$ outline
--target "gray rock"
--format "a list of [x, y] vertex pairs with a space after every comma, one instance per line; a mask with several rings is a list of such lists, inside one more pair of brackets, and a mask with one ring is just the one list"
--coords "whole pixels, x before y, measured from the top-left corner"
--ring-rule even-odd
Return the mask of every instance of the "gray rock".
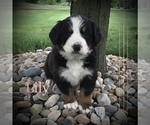
[[32, 68], [32, 67], [24, 71], [24, 73], [26, 77], [30, 77], [39, 76], [42, 72], [40, 68]]
[[119, 87], [123, 85], [124, 81], [124, 79], [120, 79], [114, 84]]
[[51, 107], [55, 105], [59, 99], [61, 97], [57, 94], [52, 95], [45, 103], [46, 108], [47, 107]]
[[[21, 78], [17, 73], [13, 73], [13, 81], [17, 82], [21, 80]], [[5, 81], [5, 82], [9, 80], [9, 79], [3, 81]], [[1, 77], [0, 79], [1, 81]], [[0, 73], [0, 75], [1, 75], [1, 74]]]
[[101, 124], [100, 119], [95, 113], [92, 113], [91, 116], [90, 121], [91, 119], [91, 122], [97, 125], [100, 125]]
[[61, 114], [61, 111], [59, 110], [55, 111], [53, 111], [48, 114], [48, 119], [53, 120], [51, 121], [56, 121]]
[[32, 79], [36, 82], [42, 81], [40, 82], [44, 81], [42, 80], [44, 79], [39, 76], [36, 76]]
[[9, 86], [6, 84], [2, 82], [0, 82], [0, 92], [6, 90], [8, 90]]
[[27, 87], [21, 87], [19, 90], [20, 93], [26, 95], [27, 93]]
[[65, 119], [63, 120], [58, 124], [61, 125], [76, 125], [72, 122], [73, 121], [69, 119]]
[[9, 81], [11, 77], [8, 75], [2, 72], [0, 72], [0, 81], [5, 82]]
[[110, 84], [112, 90], [116, 89], [116, 86], [114, 84]]
[[21, 69], [18, 71], [19, 77], [21, 77], [25, 76], [24, 71], [25, 73], [25, 69]]
[[37, 48], [36, 53], [40, 53], [44, 51], [42, 49], [38, 49]]
[[115, 89], [115, 94], [119, 97], [125, 96], [124, 95], [125, 93], [123, 89], [118, 87], [118, 88]]
[[56, 84], [52, 87], [52, 89], [53, 93], [57, 94], [61, 94], [61, 93], [59, 89]]
[[59, 109], [59, 107], [60, 106], [56, 105], [54, 106], [49, 109], [50, 111], [54, 111]]
[[32, 121], [31, 121], [30, 125], [45, 125], [46, 123], [46, 119], [44, 118], [39, 118], [41, 119], [36, 119]]
[[105, 86], [104, 89], [104, 90], [108, 91], [111, 90], [111, 84], [110, 86], [109, 84]]
[[138, 94], [141, 95], [143, 95], [147, 93], [148, 91], [146, 88], [142, 87], [138, 90]]
[[48, 117], [48, 114], [51, 112], [48, 110], [42, 110], [40, 113], [41, 116], [44, 117]]
[[146, 93], [146, 97], [149, 98], [150, 98], [150, 91]]
[[[73, 117], [69, 116], [68, 115], [66, 119], [68, 119], [73, 122], [71, 122], [72, 124], [73, 125], [77, 124], [76, 123], [75, 119]], [[64, 125], [66, 125], [65, 123]]]
[[57, 125], [57, 123], [53, 121], [48, 119], [47, 124], [48, 125]]
[[127, 94], [132, 95], [137, 91], [132, 87], [131, 87], [127, 90]]
[[39, 114], [33, 114], [30, 119], [30, 121], [31, 121], [42, 118]]
[[110, 120], [108, 116], [107, 116], [103, 119], [102, 120], [101, 125], [110, 125]]
[[62, 111], [62, 116], [67, 117], [68, 116], [72, 116], [73, 117], [77, 115], [77, 113], [74, 109], [68, 108], [70, 109], [67, 108]]
[[143, 104], [148, 107], [150, 107], [150, 99], [146, 97], [143, 97], [138, 100]]
[[98, 94], [97, 97], [97, 101], [100, 105], [105, 106], [106, 105], [110, 105], [111, 104], [110, 100], [106, 94], [102, 93], [100, 94]]
[[17, 119], [24, 123], [28, 123], [29, 121], [29, 117], [23, 114], [24, 113], [20, 113], [16, 115], [16, 119]]
[[118, 98], [118, 101], [121, 107], [124, 109], [129, 106], [132, 106], [132, 104], [124, 99]]
[[114, 80], [117, 81], [119, 79], [119, 75], [115, 75], [113, 73], [110, 77]]
[[112, 103], [118, 102], [117, 101], [117, 96], [116, 96], [113, 94], [109, 94], [109, 98], [111, 102]]
[[13, 105], [16, 106], [18, 108], [27, 108], [31, 106], [31, 102], [25, 101], [20, 101], [18, 102], [17, 102]]
[[[125, 110], [119, 109], [114, 115], [115, 118], [122, 123], [125, 123], [127, 124], [127, 117], [124, 111]], [[124, 124], [124, 125], [125, 125], [126, 124]]]
[[45, 101], [47, 100], [49, 96], [48, 95], [48, 94], [39, 93], [35, 94], [37, 95], [38, 99]]
[[117, 111], [117, 107], [112, 105], [109, 105], [104, 107], [106, 112], [115, 113]]
[[52, 47], [47, 47], [43, 50], [46, 51], [51, 51], [52, 49]]
[[108, 85], [113, 84], [116, 83], [110, 78], [105, 78], [104, 80], [104, 84], [106, 85], [110, 84]]
[[83, 124], [86, 125], [91, 122], [90, 121], [90, 120], [86, 115], [82, 114], [80, 114], [76, 116], [75, 119], [79, 124]]
[[105, 108], [103, 107], [95, 107], [95, 111], [97, 115], [102, 119], [100, 120], [104, 119], [105, 115]]
[[31, 113], [34, 114], [39, 114], [42, 110], [43, 109], [43, 105], [41, 104], [34, 104], [31, 108]]
[[129, 97], [129, 101], [133, 106], [137, 106], [138, 102], [137, 98], [133, 97], [131, 97], [130, 99]]
[[62, 110], [64, 107], [64, 102], [62, 101], [58, 101], [57, 104], [58, 105], [60, 110]]

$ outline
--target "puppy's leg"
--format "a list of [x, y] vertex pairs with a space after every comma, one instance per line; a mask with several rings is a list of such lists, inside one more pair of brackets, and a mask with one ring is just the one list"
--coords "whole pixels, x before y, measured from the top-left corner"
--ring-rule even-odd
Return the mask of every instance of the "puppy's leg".
[[79, 105], [79, 109], [84, 113], [89, 113], [92, 102], [92, 98], [91, 94], [93, 91], [95, 87], [95, 83], [97, 76], [95, 75], [93, 76], [86, 76], [82, 81], [80, 85], [80, 90]]
[[62, 97], [65, 102], [65, 103], [64, 107], [67, 108], [77, 109], [78, 108], [78, 104], [75, 98], [74, 91], [72, 88], [69, 88], [69, 93], [67, 94], [62, 94]]
[[63, 79], [61, 81], [61, 78], [58, 82], [57, 80], [57, 85], [61, 92], [62, 93], [61, 96], [65, 103], [64, 107], [67, 108], [71, 108], [75, 109], [78, 108], [78, 104], [75, 97], [74, 93], [74, 89], [72, 87], [68, 82]]
[[[68, 91], [68, 93], [62, 93], [62, 95], [61, 95], [65, 103], [71, 103], [75, 101], [75, 99], [74, 92], [72, 88], [69, 88]], [[67, 88], [66, 87], [66, 89], [67, 89]]]

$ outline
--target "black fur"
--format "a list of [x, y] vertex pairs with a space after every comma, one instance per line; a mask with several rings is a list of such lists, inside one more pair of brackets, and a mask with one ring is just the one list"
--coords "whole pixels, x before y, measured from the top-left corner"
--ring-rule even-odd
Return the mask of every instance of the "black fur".
[[[49, 34], [49, 36], [51, 40], [54, 45], [52, 52], [48, 55], [47, 60], [46, 59], [44, 70], [47, 77], [48, 78], [53, 79], [62, 93], [67, 94], [68, 94], [69, 90], [69, 88], [73, 88], [72, 87], [69, 82], [68, 82], [63, 78], [58, 75], [60, 74], [59, 72], [60, 68], [69, 68], [67, 67], [66, 66], [67, 60], [58, 52], [62, 49], [64, 49], [62, 47], [70, 36], [71, 36], [72, 32], [68, 31], [68, 26], [71, 25], [70, 17], [69, 17], [62, 21], [60, 21], [54, 26]], [[84, 25], [86, 25], [87, 29], [86, 32], [83, 33], [81, 32], [82, 37], [85, 39], [88, 45], [89, 46], [90, 46], [92, 51], [87, 57], [83, 59], [84, 63], [83, 67], [86, 68], [90, 69], [93, 71], [93, 75], [91, 76], [85, 76], [80, 82], [80, 86], [81, 90], [83, 87], [85, 94], [86, 95], [90, 95], [92, 92], [95, 86], [95, 84], [97, 77], [97, 66], [96, 68], [97, 60], [97, 54], [96, 47], [100, 41], [101, 37], [100, 30], [95, 24], [95, 23], [86, 18], [87, 17], [82, 16]]]

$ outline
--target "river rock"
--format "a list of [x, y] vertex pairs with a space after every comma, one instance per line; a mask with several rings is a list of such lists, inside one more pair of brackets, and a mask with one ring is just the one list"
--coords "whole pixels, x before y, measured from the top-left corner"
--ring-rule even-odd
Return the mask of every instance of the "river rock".
[[49, 94], [38, 93], [36, 94], [38, 99], [45, 101], [47, 100], [49, 96], [47, 95]]
[[61, 111], [59, 110], [55, 111], [53, 111], [48, 114], [48, 119], [53, 120], [51, 121], [56, 121], [61, 114]]
[[98, 94], [97, 97], [97, 101], [100, 105], [104, 106], [105, 105], [110, 105], [111, 104], [110, 100], [106, 94], [102, 93], [100, 94]]
[[131, 87], [127, 90], [127, 94], [132, 95], [137, 91], [132, 87]]
[[119, 97], [125, 96], [124, 95], [125, 93], [123, 89], [118, 87], [118, 88], [115, 89], [115, 94]]
[[29, 125], [45, 125], [46, 123], [46, 119], [44, 118], [38, 118], [40, 119], [36, 119], [30, 122], [32, 123]]
[[34, 104], [31, 108], [31, 113], [34, 114], [39, 114], [42, 110], [43, 109], [43, 105], [41, 104]]
[[13, 105], [19, 108], [27, 108], [31, 106], [31, 102], [25, 101], [21, 101], [17, 102]]
[[42, 72], [40, 68], [35, 68], [33, 67], [32, 69], [32, 67], [24, 71], [24, 73], [26, 77], [30, 77], [39, 76]]
[[[108, 116], [107, 116], [103, 119], [102, 120], [101, 125], [110, 125], [110, 120]], [[100, 124], [99, 123], [99, 125], [100, 125]]]
[[95, 107], [95, 111], [97, 115], [101, 118], [101, 121], [105, 116], [105, 108], [103, 107]]
[[51, 112], [49, 110], [43, 109], [40, 113], [41, 116], [44, 117], [48, 117], [48, 114]]
[[140, 95], [143, 95], [147, 93], [148, 90], [146, 88], [142, 87], [138, 90], [138, 94]]
[[82, 114], [80, 114], [76, 116], [75, 119], [79, 124], [83, 124], [86, 125], [91, 122], [90, 121], [90, 120], [86, 115]]
[[127, 124], [127, 117], [125, 113], [122, 109], [119, 109], [114, 115], [114, 117], [122, 123], [122, 122]]
[[45, 103], [46, 108], [47, 107], [51, 107], [55, 105], [59, 99], [61, 97], [57, 94], [52, 95]]
[[[57, 123], [49, 119], [48, 118], [47, 125], [57, 125]], [[64, 123], [64, 125], [65, 125], [65, 124]]]
[[92, 113], [91, 116], [90, 121], [91, 119], [91, 122], [97, 125], [100, 125], [100, 118], [94, 113]]
[[110, 84], [108, 85], [113, 84], [116, 83], [110, 78], [105, 78], [104, 80], [104, 84], [106, 85]]
[[23, 114], [24, 113], [20, 113], [16, 115], [16, 119], [17, 119], [24, 123], [28, 123], [29, 121], [29, 117]]
[[62, 116], [67, 117], [68, 116], [72, 116], [73, 117], [77, 115], [76, 111], [74, 109], [68, 108], [70, 109], [67, 108], [62, 111]]

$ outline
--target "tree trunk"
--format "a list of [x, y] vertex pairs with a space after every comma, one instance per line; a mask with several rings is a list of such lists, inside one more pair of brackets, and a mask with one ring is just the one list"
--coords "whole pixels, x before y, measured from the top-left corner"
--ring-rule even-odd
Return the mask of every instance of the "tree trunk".
[[98, 57], [99, 61], [98, 66], [99, 71], [101, 71], [103, 77], [106, 71], [106, 56], [105, 58], [106, 52], [106, 45], [108, 29], [109, 22], [110, 10], [111, 0], [73, 0], [75, 1], [71, 3], [71, 15], [74, 14], [80, 14], [85, 16], [92, 20], [99, 26], [101, 30], [102, 38], [98, 47]]

